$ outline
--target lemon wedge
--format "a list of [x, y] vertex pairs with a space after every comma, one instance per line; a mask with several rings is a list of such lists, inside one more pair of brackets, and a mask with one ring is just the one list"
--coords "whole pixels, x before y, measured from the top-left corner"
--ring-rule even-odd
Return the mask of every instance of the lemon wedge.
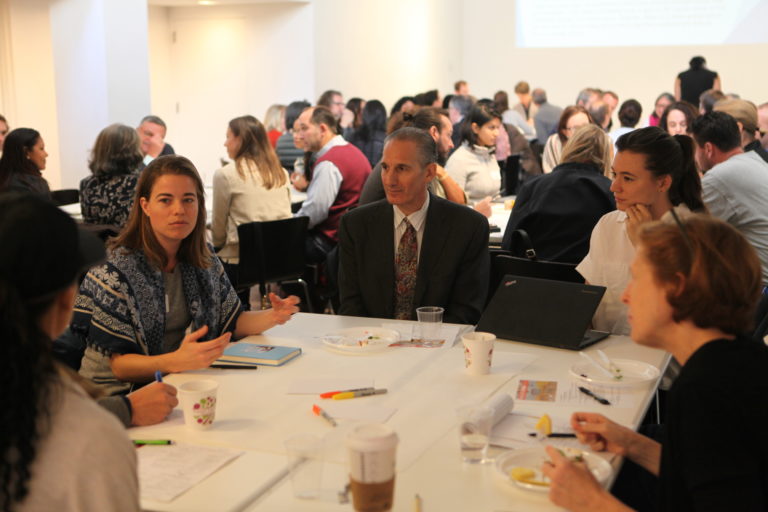
[[535, 426], [535, 429], [541, 433], [546, 436], [550, 435], [552, 432], [552, 423], [551, 419], [548, 414], [544, 414], [538, 421]]
[[536, 475], [535, 471], [529, 468], [523, 467], [515, 467], [510, 470], [510, 477], [514, 480], [522, 483], [539, 486], [547, 486], [551, 485], [548, 482], [535, 479]]
[[534, 478], [536, 474], [534, 470], [524, 467], [513, 467], [510, 472], [510, 477], [515, 480], [521, 481]]

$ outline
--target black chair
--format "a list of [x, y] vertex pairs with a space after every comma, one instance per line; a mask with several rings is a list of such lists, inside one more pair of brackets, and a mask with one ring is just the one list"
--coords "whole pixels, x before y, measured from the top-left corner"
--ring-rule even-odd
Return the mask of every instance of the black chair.
[[584, 283], [584, 279], [576, 270], [575, 264], [536, 260], [515, 257], [504, 253], [493, 255], [491, 263], [491, 280], [486, 305], [495, 293], [503, 277], [508, 274], [520, 276], [578, 283]]
[[53, 203], [57, 206], [61, 206], [78, 203], [80, 201], [78, 189], [64, 189], [60, 190], [56, 190], [51, 192], [51, 196]]
[[[238, 226], [239, 248], [239, 260], [236, 290], [241, 291], [258, 284], [263, 298], [266, 297], [266, 282], [284, 283], [292, 282], [299, 283], [303, 288], [308, 311], [313, 311], [307, 283], [301, 278], [305, 270], [305, 242], [308, 226], [309, 217], [296, 217], [281, 220], [262, 222], [252, 222]], [[266, 304], [262, 299], [262, 305]]]

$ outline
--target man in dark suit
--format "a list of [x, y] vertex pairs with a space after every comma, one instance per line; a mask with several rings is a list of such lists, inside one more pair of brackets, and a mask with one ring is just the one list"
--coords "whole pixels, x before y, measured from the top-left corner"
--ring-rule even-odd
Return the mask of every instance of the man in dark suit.
[[435, 177], [437, 152], [435, 141], [428, 132], [414, 128], [401, 128], [387, 137], [381, 163], [386, 199], [357, 208], [342, 217], [339, 236], [340, 264], [339, 284], [341, 303], [340, 314], [384, 318], [415, 319], [415, 308], [422, 306], [439, 306], [445, 308], [444, 317], [445, 322], [475, 324], [479, 319], [487, 292], [489, 273], [488, 239], [489, 225], [485, 217], [471, 209], [428, 194], [427, 185]]

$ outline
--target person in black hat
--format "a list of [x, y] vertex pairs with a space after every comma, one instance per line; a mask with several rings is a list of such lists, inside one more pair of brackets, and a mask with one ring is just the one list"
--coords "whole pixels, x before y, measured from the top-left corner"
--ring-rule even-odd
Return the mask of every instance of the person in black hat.
[[78, 276], [105, 258], [102, 243], [93, 235], [79, 231], [69, 216], [44, 199], [29, 194], [7, 193], [0, 196], [0, 358], [0, 387], [4, 395], [0, 415], [3, 432], [0, 439], [0, 509], [21, 511], [42, 510], [139, 510], [139, 498], [134, 449], [120, 423], [91, 399], [72, 373], [54, 362], [50, 344], [69, 324], [76, 295]]

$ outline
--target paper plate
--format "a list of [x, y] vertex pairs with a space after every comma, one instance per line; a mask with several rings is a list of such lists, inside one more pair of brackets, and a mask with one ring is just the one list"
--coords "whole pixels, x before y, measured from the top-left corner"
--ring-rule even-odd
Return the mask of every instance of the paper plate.
[[658, 378], [660, 373], [658, 369], [650, 364], [639, 361], [627, 359], [611, 359], [621, 371], [622, 379], [616, 379], [609, 377], [598, 370], [593, 365], [586, 361], [577, 363], [571, 366], [570, 372], [575, 378], [591, 383], [604, 386], [625, 387], [639, 386], [654, 381]]
[[[542, 464], [550, 459], [543, 447], [533, 447], [524, 449], [509, 451], [497, 457], [495, 463], [496, 474], [505, 485], [512, 485], [530, 491], [544, 493], [549, 493], [549, 485], [541, 470]], [[613, 471], [611, 465], [603, 458], [591, 452], [568, 448], [560, 448], [568, 457], [572, 458], [580, 455], [587, 466], [601, 485], [605, 487]], [[527, 468], [534, 472], [532, 480], [544, 483], [544, 485], [515, 480], [510, 475], [511, 470], [516, 467]]]
[[400, 334], [395, 330], [378, 327], [359, 327], [343, 329], [329, 334], [322, 338], [323, 344], [328, 348], [337, 351], [353, 354], [362, 354], [381, 351], [388, 349], [390, 344], [397, 342], [400, 338]]

